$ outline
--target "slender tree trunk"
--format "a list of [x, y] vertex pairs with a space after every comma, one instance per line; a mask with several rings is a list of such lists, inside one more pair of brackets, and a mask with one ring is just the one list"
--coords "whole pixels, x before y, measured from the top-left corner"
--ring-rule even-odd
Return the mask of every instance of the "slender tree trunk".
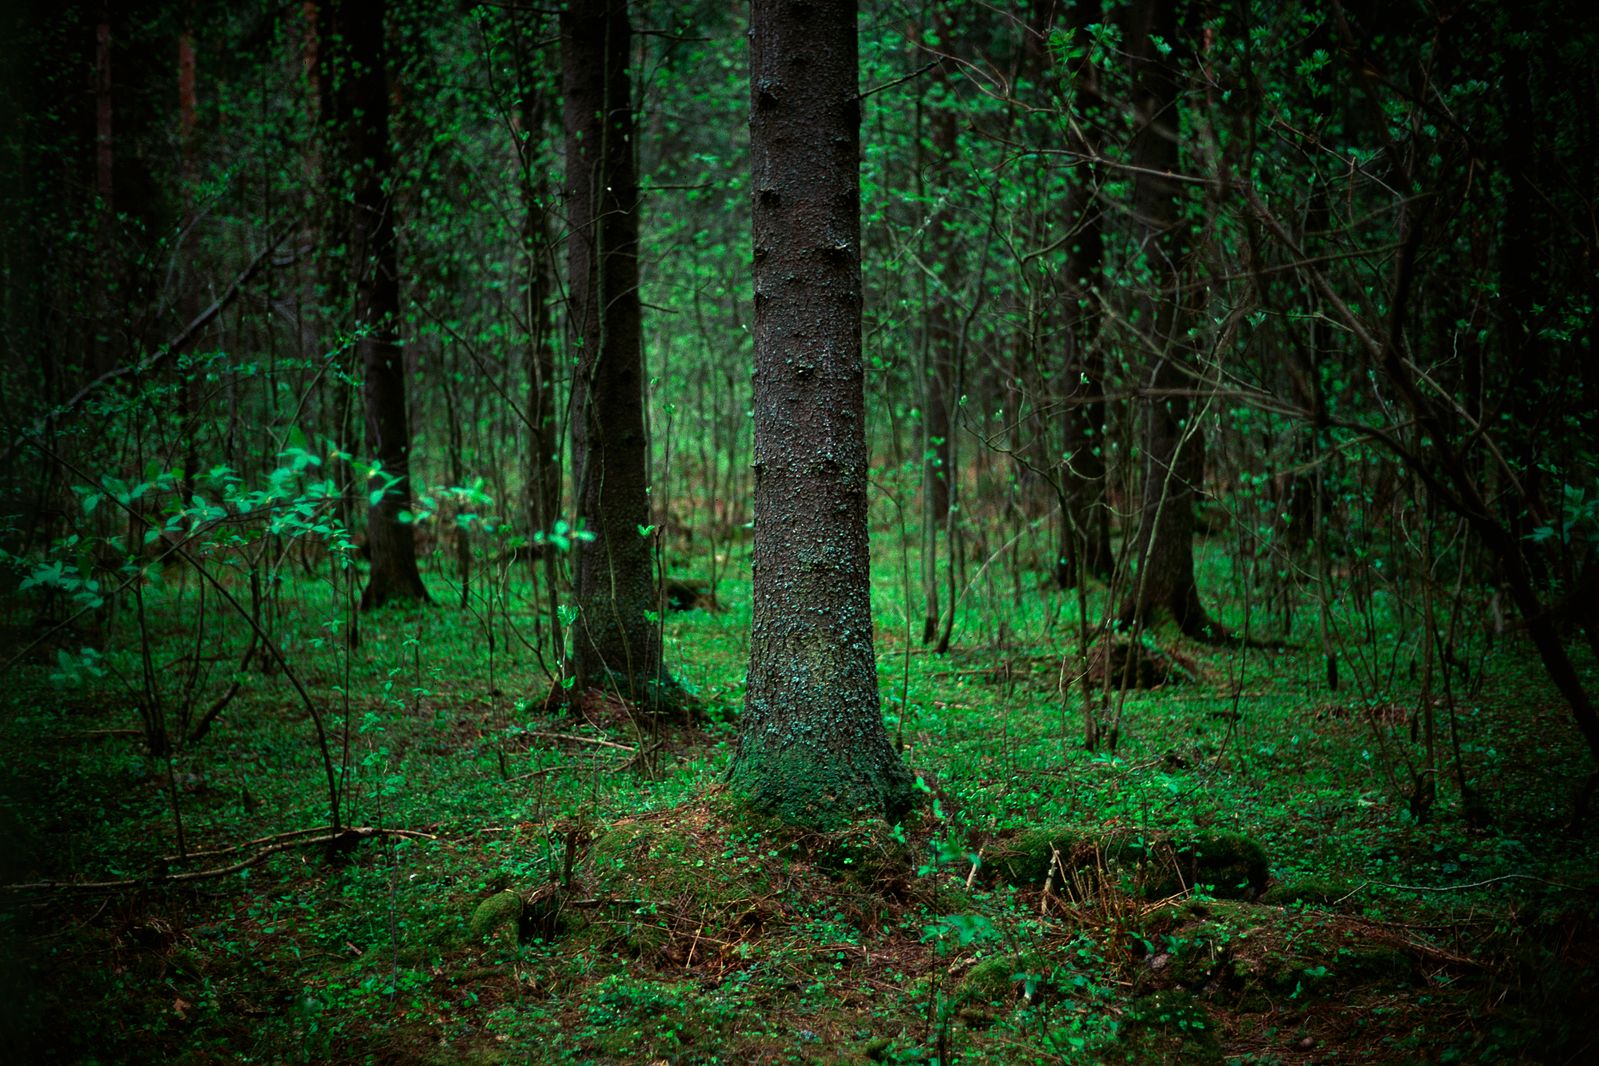
[[[523, 201], [524, 311], [527, 321], [527, 342], [524, 349], [525, 375], [528, 387], [525, 499], [530, 532], [548, 532], [559, 515], [561, 484], [558, 429], [555, 407], [555, 350], [551, 306], [555, 288], [551, 261], [550, 208], [552, 197], [539, 154], [548, 114], [548, 89], [540, 77], [533, 44], [536, 28], [517, 24], [518, 95], [521, 101], [520, 186]], [[541, 572], [553, 582], [553, 561], [548, 552], [535, 550], [532, 554], [535, 580]]]
[[353, 193], [348, 221], [354, 280], [354, 320], [360, 333], [357, 349], [363, 370], [367, 450], [382, 468], [369, 483], [369, 492], [384, 490], [368, 510], [367, 544], [372, 567], [360, 602], [363, 611], [395, 601], [431, 602], [418, 570], [413, 526], [400, 515], [411, 508], [410, 439], [406, 399], [406, 362], [399, 337], [399, 280], [393, 202], [387, 186], [390, 179], [389, 104], [382, 0], [330, 0], [333, 33], [320, 41], [322, 48], [342, 53], [343, 64], [331, 89], [335, 97]]
[[827, 825], [862, 813], [894, 820], [911, 805], [910, 777], [883, 729], [876, 678], [870, 598], [861, 306], [856, 8], [851, 0], [820, 0], [802, 7], [779, 0], [755, 0], [752, 5], [751, 130], [755, 291], [755, 535], [751, 656], [739, 747], [730, 771], [732, 785], [752, 806], [800, 824]]
[[[178, 42], [178, 90], [180, 127], [182, 219], [184, 238], [191, 246], [195, 239], [194, 191], [196, 182], [195, 145], [197, 122], [196, 51], [191, 11], [186, 10], [186, 20]], [[186, 497], [190, 494], [198, 468], [198, 374], [192, 367], [185, 369], [179, 361], [176, 365], [179, 432], [184, 442], [183, 479]], [[180, 316], [184, 322], [192, 322], [201, 311], [200, 277], [190, 270], [181, 282]]]
[[577, 516], [595, 538], [576, 547], [575, 592], [579, 615], [573, 627], [573, 669], [579, 688], [602, 687], [614, 680], [630, 700], [654, 706], [662, 676], [657, 586], [651, 549], [638, 280], [638, 193], [633, 154], [633, 126], [628, 69], [630, 29], [624, 0], [573, 6], [561, 14], [569, 237], [570, 303], [578, 352], [573, 392], [572, 440]]
[[1133, 97], [1138, 125], [1130, 151], [1134, 167], [1134, 219], [1151, 294], [1141, 318], [1144, 346], [1152, 359], [1146, 378], [1144, 461], [1140, 524], [1135, 545], [1138, 572], [1121, 610], [1123, 622], [1146, 622], [1155, 611], [1168, 611], [1184, 633], [1201, 639], [1225, 636], [1207, 614], [1198, 597], [1193, 565], [1194, 504], [1203, 469], [1203, 437], [1199, 426], [1191, 423], [1192, 405], [1185, 392], [1191, 388], [1189, 315], [1180, 281], [1188, 252], [1187, 229], [1179, 208], [1178, 157], [1178, 82], [1174, 62], [1177, 29], [1175, 0], [1139, 0], [1130, 10], [1126, 39], [1133, 58]]
[[[937, 197], [925, 229], [926, 265], [936, 276], [923, 304], [922, 433], [922, 570], [925, 611], [922, 643], [932, 643], [940, 634], [940, 536], [950, 531], [955, 458], [951, 417], [955, 389], [958, 331], [952, 298], [958, 277], [948, 199], [957, 155], [957, 121], [947, 60], [939, 54], [951, 47], [947, 15], [940, 9], [932, 21], [939, 44], [929, 57], [938, 62], [937, 73], [926, 106], [931, 125], [929, 170], [933, 195]], [[941, 643], [938, 652], [946, 651], [948, 646]]]
[[102, 278], [96, 291], [91, 353], [90, 378], [112, 370], [114, 360], [111, 330], [119, 272], [114, 263], [115, 229], [112, 51], [111, 9], [106, 0], [100, 0], [96, 8], [94, 96], [95, 102], [95, 187], [98, 200], [96, 216], [95, 243], [96, 266]]
[[[1067, 207], [1068, 236], [1065, 257], [1067, 317], [1064, 384], [1065, 412], [1065, 466], [1062, 476], [1061, 544], [1057, 566], [1057, 583], [1062, 589], [1074, 587], [1088, 576], [1107, 576], [1115, 563], [1110, 544], [1109, 509], [1106, 502], [1104, 352], [1099, 336], [1102, 319], [1101, 288], [1103, 281], [1103, 217], [1098, 201], [1099, 167], [1083, 158], [1074, 165]], [[1101, 146], [1098, 134], [1104, 104], [1099, 92], [1097, 72], [1084, 45], [1083, 55], [1068, 73], [1072, 87], [1069, 148], [1084, 157], [1097, 155]], [[1079, 1], [1068, 8], [1067, 24], [1078, 42], [1084, 41], [1090, 25], [1101, 20], [1100, 4]]]

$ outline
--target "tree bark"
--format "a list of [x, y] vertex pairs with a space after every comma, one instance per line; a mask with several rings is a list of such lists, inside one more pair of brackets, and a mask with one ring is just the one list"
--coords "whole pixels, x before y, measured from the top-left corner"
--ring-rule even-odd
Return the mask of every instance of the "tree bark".
[[[1075, 587], [1089, 575], [1106, 577], [1114, 565], [1106, 500], [1104, 354], [1099, 335], [1102, 320], [1101, 289], [1103, 278], [1103, 218], [1097, 199], [1099, 169], [1084, 157], [1074, 164], [1067, 208], [1067, 224], [1071, 230], [1065, 254], [1067, 317], [1064, 378], [1065, 418], [1064, 433], [1066, 461], [1062, 476], [1061, 544], [1057, 564], [1057, 585], [1063, 589]], [[1100, 149], [1099, 127], [1104, 118], [1097, 73], [1087, 48], [1068, 71], [1071, 88], [1069, 148], [1083, 157], [1096, 156]], [[1101, 20], [1100, 4], [1080, 1], [1068, 7], [1067, 24], [1079, 45], [1086, 40], [1089, 26]]]
[[[954, 248], [949, 197], [957, 158], [958, 134], [950, 74], [951, 61], [943, 55], [950, 47], [949, 15], [940, 9], [932, 21], [938, 44], [928, 55], [936, 62], [934, 88], [926, 103], [931, 129], [931, 158], [927, 167], [936, 200], [924, 231], [928, 270], [935, 273], [933, 288], [923, 287], [922, 448], [923, 481], [922, 498], [922, 570], [924, 601], [923, 645], [932, 643], [939, 635], [943, 618], [939, 593], [940, 534], [948, 533], [948, 551], [953, 552], [952, 510], [955, 456], [951, 412], [956, 392], [958, 329], [954, 320], [952, 292], [958, 285], [959, 266]], [[947, 642], [940, 641], [937, 652], [947, 652]], [[947, 557], [946, 569], [954, 567], [953, 557]], [[947, 609], [954, 613], [953, 595]]]
[[[551, 210], [554, 198], [546, 172], [543, 144], [553, 94], [557, 89], [538, 54], [538, 40], [545, 25], [542, 15], [516, 14], [512, 20], [519, 104], [519, 184], [523, 202], [524, 310], [527, 331], [523, 354], [528, 393], [523, 488], [529, 535], [551, 532], [561, 513], [562, 481], [561, 428], [556, 409], [556, 353], [552, 303], [559, 294], [555, 276]], [[566, 643], [559, 615], [558, 561], [551, 545], [535, 541], [529, 544], [527, 554], [534, 589], [543, 583], [541, 613], [549, 616], [548, 645], [559, 662]], [[536, 619], [535, 634], [542, 646], [547, 631]]]
[[[545, 178], [540, 151], [548, 110], [546, 86], [541, 79], [533, 48], [534, 28], [517, 25], [517, 50], [522, 142], [519, 157], [522, 172], [519, 183], [524, 209], [522, 251], [525, 258], [524, 293], [527, 333], [524, 361], [528, 390], [527, 433], [526, 505], [531, 532], [548, 532], [558, 517], [562, 484], [554, 397], [555, 359], [551, 301], [555, 287], [551, 266], [550, 206], [552, 193]], [[547, 552], [537, 552], [536, 572]]]
[[400, 515], [411, 507], [410, 438], [406, 400], [406, 363], [399, 337], [399, 280], [393, 203], [387, 187], [390, 179], [389, 112], [383, 1], [332, 0], [328, 5], [332, 33], [323, 35], [322, 47], [343, 60], [332, 89], [353, 195], [348, 221], [354, 280], [354, 321], [359, 334], [357, 349], [363, 370], [367, 452], [382, 468], [369, 482], [369, 492], [384, 491], [369, 507], [367, 535], [370, 575], [359, 604], [364, 611], [395, 601], [431, 602], [418, 570], [413, 526]]
[[1134, 168], [1134, 221], [1148, 275], [1149, 297], [1141, 316], [1144, 346], [1152, 359], [1146, 378], [1144, 461], [1140, 524], [1134, 550], [1139, 569], [1121, 609], [1122, 622], [1138, 625], [1164, 609], [1185, 634], [1202, 639], [1220, 639], [1226, 635], [1209, 617], [1199, 599], [1193, 568], [1194, 504], [1203, 469], [1203, 437], [1199, 426], [1191, 423], [1191, 402], [1184, 392], [1191, 386], [1189, 315], [1180, 281], [1188, 252], [1187, 227], [1180, 213], [1178, 167], [1179, 92], [1174, 59], [1177, 37], [1176, 0], [1140, 0], [1130, 8], [1126, 39], [1132, 57], [1133, 99], [1138, 126], [1130, 150]]
[[883, 727], [877, 686], [869, 592], [864, 380], [862, 364], [856, 8], [851, 0], [821, 0], [802, 6], [778, 0], [755, 0], [752, 5], [751, 126], [755, 294], [755, 533], [751, 657], [739, 749], [730, 770], [731, 785], [753, 807], [802, 825], [827, 826], [861, 814], [895, 820], [911, 806], [911, 780]]
[[575, 548], [575, 594], [578, 616], [573, 627], [572, 669], [580, 690], [616, 683], [631, 701], [654, 707], [662, 679], [657, 585], [651, 548], [638, 281], [638, 193], [633, 154], [633, 126], [628, 69], [631, 32], [624, 0], [606, 0], [590, 5], [575, 5], [561, 14], [569, 237], [570, 304], [577, 349], [573, 397], [572, 440], [577, 517], [595, 538]]
[[90, 350], [90, 378], [96, 377], [113, 369], [115, 362], [112, 322], [121, 272], [115, 262], [115, 223], [112, 52], [112, 29], [110, 4], [101, 0], [96, 6], [94, 95], [95, 103], [95, 185], [97, 200], [95, 239], [95, 256], [101, 276], [94, 298], [95, 311]]

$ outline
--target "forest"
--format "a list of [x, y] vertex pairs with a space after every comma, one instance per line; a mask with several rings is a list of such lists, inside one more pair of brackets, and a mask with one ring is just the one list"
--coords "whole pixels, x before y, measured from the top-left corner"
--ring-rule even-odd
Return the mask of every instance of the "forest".
[[0, 747], [0, 1045], [12, 1063], [1572, 1063], [1593, 1059], [1599, 935], [1599, 9], [1548, 0], [455, 0], [18, 0], [0, 10]]

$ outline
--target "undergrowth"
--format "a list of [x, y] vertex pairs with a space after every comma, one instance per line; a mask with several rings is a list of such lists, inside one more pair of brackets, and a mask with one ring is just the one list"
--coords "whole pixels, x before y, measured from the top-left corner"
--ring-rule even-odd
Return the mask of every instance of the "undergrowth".
[[[258, 658], [207, 738], [167, 759], [147, 755], [124, 679], [139, 672], [122, 617], [96, 669], [70, 673], [83, 635], [68, 629], [39, 644], [28, 605], [12, 603], [5, 643], [28, 653], [5, 677], [0, 735], [10, 755], [0, 782], [0, 965], [6, 1044], [29, 1062], [1046, 1062], [1575, 1061], [1593, 1053], [1580, 999], [1599, 965], [1593, 827], [1567, 824], [1585, 765], [1563, 707], [1526, 648], [1501, 640], [1454, 708], [1466, 792], [1440, 779], [1433, 805], [1418, 809], [1408, 785], [1418, 690], [1401, 664], [1383, 690], [1330, 689], [1309, 635], [1289, 632], [1278, 647], [1204, 648], [1161, 628], [1142, 638], [1182, 674], [1118, 696], [1116, 749], [1084, 750], [1082, 690], [1062, 683], [1081, 663], [1069, 602], [1042, 586], [976, 588], [950, 654], [909, 646], [893, 543], [878, 549], [879, 668], [886, 722], [918, 777], [923, 802], [903, 824], [810, 835], [750, 817], [719, 786], [736, 737], [748, 629], [747, 582], [722, 580], [719, 609], [672, 614], [665, 656], [704, 713], [654, 728], [602, 697], [561, 710], [545, 703], [551, 682], [503, 631], [490, 673], [482, 618], [444, 607], [366, 617], [352, 648], [342, 602], [323, 582], [287, 573], [279, 632], [286, 657], [323, 706], [339, 757], [342, 825], [372, 831], [304, 846], [277, 836], [329, 823], [323, 764], [304, 711]], [[156, 663], [181, 663], [190, 637], [176, 617], [190, 595], [171, 577], [145, 590]], [[235, 663], [246, 635], [221, 626], [204, 654]], [[513, 589], [502, 627], [531, 626], [531, 609]], [[253, 857], [284, 846], [223, 876], [161, 880]], [[1211, 552], [1201, 584], [1221, 578], [1226, 560]]]

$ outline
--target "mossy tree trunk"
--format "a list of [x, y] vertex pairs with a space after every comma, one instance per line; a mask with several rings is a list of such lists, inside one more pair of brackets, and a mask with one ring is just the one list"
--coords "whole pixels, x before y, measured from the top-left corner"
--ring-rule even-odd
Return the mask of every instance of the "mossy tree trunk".
[[569, 292], [577, 361], [573, 392], [572, 440], [577, 516], [595, 538], [575, 549], [575, 595], [579, 613], [572, 629], [572, 667], [579, 689], [616, 686], [633, 702], [654, 705], [661, 677], [659, 615], [649, 526], [638, 272], [638, 190], [633, 157], [633, 127], [628, 68], [630, 29], [624, 0], [573, 5], [561, 15], [569, 236]]
[[1192, 421], [1190, 316], [1181, 282], [1188, 251], [1187, 226], [1181, 211], [1178, 172], [1179, 95], [1176, 62], [1177, 22], [1175, 0], [1141, 0], [1128, 9], [1126, 39], [1132, 57], [1133, 91], [1137, 127], [1131, 147], [1134, 176], [1133, 207], [1150, 296], [1141, 314], [1143, 345], [1151, 359], [1144, 381], [1144, 461], [1140, 524], [1133, 556], [1139, 567], [1121, 611], [1122, 621], [1139, 625], [1160, 611], [1168, 611], [1186, 635], [1212, 639], [1224, 635], [1201, 605], [1195, 580], [1192, 548], [1195, 498], [1203, 467], [1203, 434]]
[[430, 602], [418, 569], [413, 526], [401, 516], [412, 507], [409, 468], [410, 435], [406, 393], [406, 362], [399, 336], [399, 286], [396, 232], [390, 188], [389, 97], [384, 36], [384, 3], [334, 0], [326, 6], [331, 25], [321, 40], [335, 66], [329, 83], [338, 126], [344, 137], [346, 177], [353, 193], [347, 217], [354, 283], [354, 319], [359, 335], [357, 349], [363, 369], [367, 451], [382, 467], [368, 489], [383, 492], [369, 507], [367, 537], [371, 569], [360, 603], [363, 611], [393, 601]]
[[752, 6], [751, 129], [755, 291], [755, 544], [751, 656], [740, 744], [729, 774], [734, 788], [753, 806], [798, 824], [829, 825], [861, 814], [895, 819], [910, 806], [911, 780], [883, 727], [876, 678], [869, 590], [861, 310], [856, 9], [850, 0], [820, 0], [802, 7], [782, 0], [755, 0]]

